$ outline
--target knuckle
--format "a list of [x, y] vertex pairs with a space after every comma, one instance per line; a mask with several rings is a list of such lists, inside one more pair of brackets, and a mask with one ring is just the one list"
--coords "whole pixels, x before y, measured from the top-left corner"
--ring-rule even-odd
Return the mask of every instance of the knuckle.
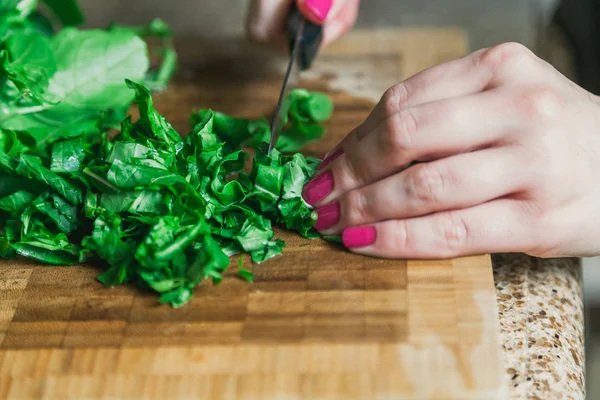
[[345, 203], [348, 211], [347, 220], [347, 224], [350, 226], [366, 223], [372, 219], [372, 211], [368, 197], [362, 190], [354, 190], [347, 194]]
[[414, 114], [410, 109], [407, 109], [395, 114], [387, 120], [383, 136], [382, 149], [387, 152], [396, 153], [400, 155], [409, 151], [413, 148], [413, 139], [415, 134], [419, 128], [417, 119]]
[[534, 243], [527, 252], [530, 255], [540, 258], [549, 258], [554, 257], [560, 254], [561, 247], [565, 244], [561, 243], [555, 240], [550, 239], [539, 243]]
[[390, 243], [390, 247], [396, 251], [410, 248], [410, 239], [409, 226], [406, 220], [397, 220], [394, 222], [393, 231], [394, 233], [392, 242]]
[[511, 65], [511, 68], [519, 68], [528, 66], [534, 57], [532, 52], [525, 46], [519, 43], [513, 42], [507, 42], [492, 47], [483, 52], [481, 56], [480, 63], [485, 67], [495, 70], [506, 65]]
[[401, 109], [402, 105], [406, 103], [408, 98], [408, 92], [407, 85], [403, 82], [397, 84], [386, 90], [382, 98], [383, 103], [385, 112], [385, 115], [390, 116], [396, 113]]
[[440, 215], [439, 233], [442, 247], [449, 257], [459, 254], [467, 247], [470, 234], [467, 222], [460, 212], [454, 211], [450, 211]]
[[337, 182], [338, 178], [343, 183], [343, 186], [349, 188], [362, 186], [367, 181], [370, 170], [366, 164], [360, 162], [360, 159], [355, 159], [350, 153], [349, 155], [338, 157], [338, 158], [332, 167]]
[[425, 203], [429, 205], [434, 204], [432, 205], [438, 204], [442, 196], [445, 184], [445, 178], [438, 168], [426, 164], [414, 167], [414, 172], [407, 174], [405, 191], [409, 198], [416, 200], [420, 203]]
[[547, 210], [543, 208], [538, 204], [532, 201], [523, 201], [519, 203], [518, 211], [524, 227], [528, 230], [528, 235], [531, 239], [526, 245], [526, 252], [531, 255], [545, 258], [557, 253], [559, 249], [563, 247], [565, 242], [564, 231], [565, 233], [564, 225], [560, 223], [561, 219], [557, 217]]
[[543, 87], [536, 87], [534, 88], [529, 88], [517, 94], [517, 98], [515, 103], [519, 111], [529, 116], [545, 118], [552, 118], [564, 107], [564, 100], [561, 95], [551, 88]]

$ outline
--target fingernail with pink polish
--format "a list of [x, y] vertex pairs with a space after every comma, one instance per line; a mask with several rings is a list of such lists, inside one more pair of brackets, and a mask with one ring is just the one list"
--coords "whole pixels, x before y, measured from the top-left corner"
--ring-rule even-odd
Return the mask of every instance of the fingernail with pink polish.
[[343, 149], [339, 148], [326, 156], [322, 161], [316, 169], [320, 170], [324, 168], [332, 162], [343, 153]]
[[321, 231], [329, 228], [334, 225], [339, 221], [340, 215], [340, 206], [338, 202], [329, 204], [319, 208], [316, 210], [318, 217], [314, 227], [316, 230]]
[[332, 6], [333, 0], [305, 0], [305, 5], [309, 12], [311, 12], [316, 19], [322, 22], [325, 20]]
[[352, 248], [363, 247], [371, 245], [376, 242], [376, 231], [374, 227], [365, 226], [367, 227], [356, 227], [348, 228], [344, 230], [342, 235], [342, 239], [344, 246], [348, 248]]
[[306, 184], [303, 190], [303, 197], [306, 202], [312, 205], [316, 204], [328, 195], [333, 190], [334, 182], [332, 173], [329, 170], [328, 172], [318, 175]]

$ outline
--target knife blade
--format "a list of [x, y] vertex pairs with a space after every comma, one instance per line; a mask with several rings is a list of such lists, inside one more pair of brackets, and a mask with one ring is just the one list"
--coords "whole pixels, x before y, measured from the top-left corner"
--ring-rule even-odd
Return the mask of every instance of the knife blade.
[[269, 155], [276, 144], [285, 124], [291, 101], [289, 94], [296, 86], [299, 78], [299, 72], [308, 69], [312, 63], [320, 46], [322, 39], [322, 26], [314, 24], [301, 15], [294, 2], [290, 11], [288, 19], [288, 36], [290, 48], [290, 57], [277, 104], [272, 124], [270, 141], [267, 154]]
[[299, 48], [304, 32], [305, 20], [301, 19], [297, 30], [295, 40], [291, 50], [291, 53], [283, 83], [281, 89], [273, 120], [270, 141], [267, 154], [269, 155], [274, 147], [285, 124], [285, 118], [288, 113], [291, 99], [288, 95], [295, 86], [297, 79], [298, 71], [299, 67], [297, 61], [297, 57], [300, 51]]

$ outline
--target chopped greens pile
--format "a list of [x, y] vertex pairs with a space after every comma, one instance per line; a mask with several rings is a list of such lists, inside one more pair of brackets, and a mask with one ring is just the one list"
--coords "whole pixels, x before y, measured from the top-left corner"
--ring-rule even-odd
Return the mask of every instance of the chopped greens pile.
[[[270, 156], [265, 153], [271, 127], [264, 117], [253, 120], [235, 118], [206, 108], [191, 114], [191, 131], [184, 138], [154, 109], [151, 91], [165, 88], [175, 69], [176, 55], [170, 44], [170, 29], [160, 20], [153, 21], [146, 27], [122, 27], [115, 24], [105, 30], [82, 30], [72, 27], [84, 21], [76, 0], [44, 0], [65, 27], [55, 34], [51, 21], [35, 11], [36, 0], [9, 0], [0, 2], [0, 258], [28, 257], [47, 264], [64, 265], [93, 262], [106, 267], [98, 279], [109, 287], [129, 282], [158, 293], [162, 302], [179, 308], [191, 298], [195, 287], [207, 278], [219, 284], [233, 254], [247, 252], [256, 264], [282, 253], [284, 242], [274, 238], [273, 223], [312, 238], [320, 236], [313, 228], [316, 216], [300, 196], [303, 186], [315, 172], [320, 160], [294, 152], [323, 135], [321, 123], [329, 118], [334, 108], [328, 96], [299, 89], [291, 93], [291, 105], [285, 129]], [[142, 38], [150, 35], [164, 40], [158, 51], [163, 61], [156, 69], [151, 68], [148, 45]], [[125, 115], [132, 104], [137, 104], [140, 117], [136, 122]], [[250, 172], [244, 170], [249, 154], [241, 148], [255, 149]], [[252, 273], [240, 268], [239, 276], [252, 281]], [[112, 128], [120, 128], [116, 135], [109, 134]]]

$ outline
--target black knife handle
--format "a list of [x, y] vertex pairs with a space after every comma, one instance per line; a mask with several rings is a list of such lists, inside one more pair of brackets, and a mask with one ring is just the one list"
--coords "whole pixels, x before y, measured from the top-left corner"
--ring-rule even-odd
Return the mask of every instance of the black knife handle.
[[298, 9], [294, 0], [290, 11], [288, 21], [288, 36], [290, 52], [295, 47], [295, 40], [299, 25], [303, 18], [305, 22], [304, 30], [298, 51], [298, 63], [301, 70], [305, 70], [309, 68], [314, 60], [322, 42], [323, 34], [323, 29], [321, 25], [314, 24], [304, 17]]

